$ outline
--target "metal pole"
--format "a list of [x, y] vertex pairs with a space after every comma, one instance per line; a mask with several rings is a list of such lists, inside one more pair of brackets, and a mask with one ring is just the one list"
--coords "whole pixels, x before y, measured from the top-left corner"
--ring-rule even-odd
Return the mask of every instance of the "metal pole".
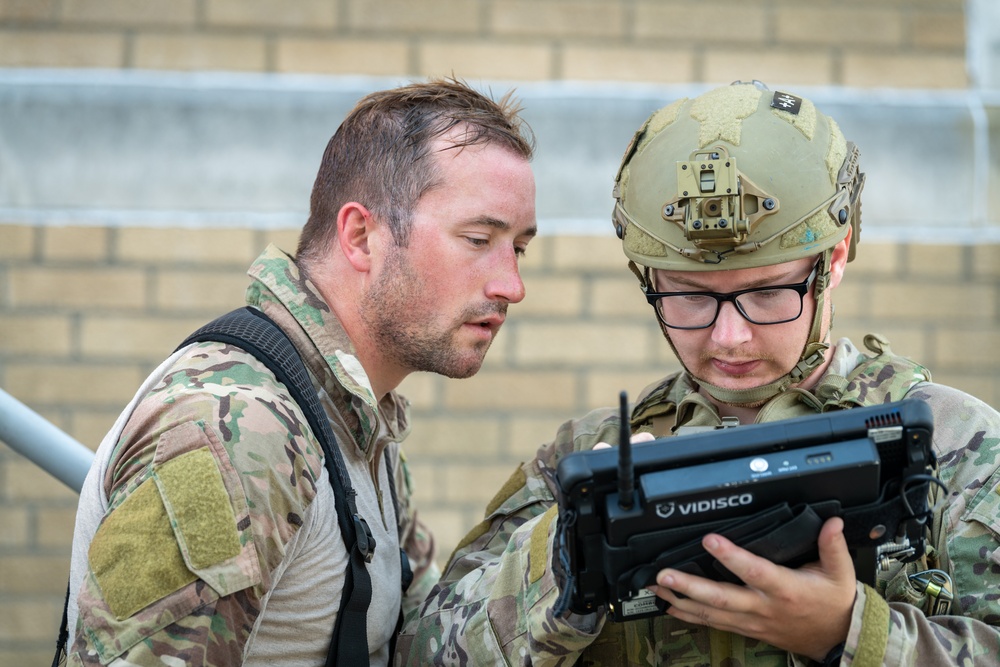
[[79, 493], [95, 454], [84, 445], [71, 437], [0, 388], [0, 440]]

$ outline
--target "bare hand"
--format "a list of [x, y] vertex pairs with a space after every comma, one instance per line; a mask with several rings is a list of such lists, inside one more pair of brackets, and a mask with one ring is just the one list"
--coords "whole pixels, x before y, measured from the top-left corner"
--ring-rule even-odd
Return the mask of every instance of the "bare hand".
[[856, 591], [856, 575], [843, 533], [843, 519], [833, 518], [825, 522], [818, 539], [819, 561], [792, 570], [752, 554], [719, 535], [711, 534], [702, 539], [704, 548], [747, 585], [743, 586], [714, 581], [670, 569], [659, 571], [656, 585], [651, 588], [657, 595], [671, 604], [666, 613], [686, 622], [714, 628], [765, 641], [781, 649], [821, 661], [832, 648], [847, 638]]
[[[645, 432], [634, 434], [630, 437], [630, 443], [635, 444], [654, 440], [655, 438], [651, 433]], [[609, 444], [604, 442], [599, 442], [592, 448], [595, 450], [613, 447]]]

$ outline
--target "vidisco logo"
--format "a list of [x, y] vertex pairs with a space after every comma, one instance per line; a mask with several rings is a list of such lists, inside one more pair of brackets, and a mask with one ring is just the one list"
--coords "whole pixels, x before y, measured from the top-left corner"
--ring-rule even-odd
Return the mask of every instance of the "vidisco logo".
[[700, 513], [716, 510], [749, 505], [753, 503], [753, 496], [750, 492], [743, 494], [719, 497], [710, 499], [680, 503], [672, 501], [656, 504], [656, 515], [663, 519], [669, 518], [676, 513], [681, 516], [690, 516]]

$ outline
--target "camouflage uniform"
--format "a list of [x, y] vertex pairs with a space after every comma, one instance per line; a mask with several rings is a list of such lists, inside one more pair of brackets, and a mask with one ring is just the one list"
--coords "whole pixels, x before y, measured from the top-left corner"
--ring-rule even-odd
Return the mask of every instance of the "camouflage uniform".
[[[759, 641], [682, 622], [666, 615], [622, 623], [605, 622], [604, 613], [556, 618], [552, 609], [560, 590], [551, 563], [557, 524], [554, 473], [558, 459], [570, 452], [590, 449], [598, 442], [617, 442], [619, 421], [615, 409], [603, 409], [562, 425], [554, 442], [541, 448], [536, 459], [521, 466], [487, 509], [486, 519], [458, 546], [440, 582], [418, 611], [411, 612], [397, 647], [397, 665], [724, 665], [728, 667], [803, 664], [810, 662]], [[948, 494], [934, 511], [928, 563], [900, 566], [878, 577], [878, 593], [860, 583], [841, 665], [998, 664], [1000, 657], [1000, 543], [1000, 413], [961, 391], [930, 382], [929, 374], [921, 366], [890, 353], [883, 339], [869, 337], [865, 342], [884, 355], [863, 355], [847, 338], [839, 341], [831, 364], [813, 393], [783, 392], [759, 412], [760, 420], [915, 397], [928, 401], [936, 418], [933, 445]], [[719, 424], [714, 407], [694, 391], [689, 377], [680, 373], [646, 389], [632, 411], [633, 428], [659, 435], [674, 426]], [[910, 586], [906, 575], [933, 566], [948, 572], [955, 582], [951, 615], [927, 616], [921, 609], [926, 600]]]
[[[324, 663], [341, 597], [347, 561], [321, 447], [286, 388], [253, 356], [223, 343], [201, 343], [176, 352], [153, 373], [101, 447], [82, 494], [75, 536], [71, 611], [79, 614], [67, 664], [319, 665]], [[420, 602], [437, 577], [431, 539], [416, 519], [399, 442], [408, 432], [408, 402], [393, 392], [377, 403], [348, 337], [330, 309], [288, 256], [271, 246], [251, 266], [247, 303], [269, 315], [290, 337], [302, 355], [337, 438], [358, 497], [358, 509], [373, 531], [377, 546], [371, 566], [373, 597], [368, 616], [368, 641], [373, 664], [385, 664], [399, 609]], [[405, 546], [417, 576], [407, 597], [401, 601], [399, 543]]]

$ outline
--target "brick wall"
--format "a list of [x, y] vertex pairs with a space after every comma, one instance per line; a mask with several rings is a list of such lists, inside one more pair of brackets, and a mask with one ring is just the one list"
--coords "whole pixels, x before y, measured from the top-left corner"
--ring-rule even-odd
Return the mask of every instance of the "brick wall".
[[754, 75], [762, 80], [792, 84], [934, 88], [961, 88], [966, 85], [964, 0], [709, 0], [697, 3], [686, 0], [299, 0], [173, 0], [0, 0], [0, 67], [82, 67], [423, 76], [456, 73], [467, 79], [626, 81], [663, 83], [726, 82], [746, 76], [746, 62], [754, 62]]
[[[175, 0], [0, 0], [0, 67], [250, 71], [283, 74], [364, 75], [412, 78], [453, 73], [468, 80], [505, 79], [520, 82], [579, 80], [665, 84], [723, 82], [751, 75], [771, 83], [903, 89], [967, 87], [964, 0], [626, 0]], [[144, 376], [191, 328], [242, 302], [246, 266], [267, 242], [294, 248], [295, 231], [33, 226], [15, 218], [0, 220], [0, 386], [90, 447], [95, 447]], [[634, 394], [648, 382], [677, 367], [611, 238], [544, 235], [535, 241], [523, 266], [529, 298], [514, 309], [480, 375], [461, 382], [423, 374], [408, 378], [401, 389], [414, 401], [416, 426], [408, 446], [422, 513], [435, 528], [443, 557], [480, 516], [485, 503], [520, 461], [551, 436], [557, 424], [592, 407], [611, 404], [623, 387]], [[997, 347], [1000, 300], [1000, 250], [996, 245], [920, 245], [866, 241], [837, 295], [836, 333], [856, 339], [871, 329], [888, 334], [897, 350], [929, 364], [938, 379], [1000, 405]], [[0, 665], [47, 664], [62, 601], [77, 496], [0, 442]]]
[[[468, 528], [481, 519], [483, 507], [519, 462], [531, 457], [536, 447], [551, 438], [559, 422], [597, 406], [613, 405], [621, 388], [634, 392], [677, 366], [612, 237], [542, 236], [534, 241], [522, 268], [529, 297], [513, 309], [480, 374], [462, 382], [423, 373], [409, 377], [401, 388], [415, 403], [415, 428], [408, 445], [420, 507], [437, 534], [443, 558]], [[0, 225], [0, 385], [86, 445], [95, 447], [143, 378], [196, 325], [242, 303], [246, 268], [266, 242], [293, 249], [295, 231], [153, 229]], [[1000, 344], [1000, 249], [996, 246], [935, 246], [864, 243], [836, 297], [836, 333], [859, 340], [869, 330], [887, 334], [897, 350], [926, 362], [940, 380], [976, 394], [994, 405], [1000, 404], [1000, 361], [990, 352]], [[0, 664], [39, 664], [48, 650], [61, 603], [77, 496], [17, 453], [0, 446]]]

